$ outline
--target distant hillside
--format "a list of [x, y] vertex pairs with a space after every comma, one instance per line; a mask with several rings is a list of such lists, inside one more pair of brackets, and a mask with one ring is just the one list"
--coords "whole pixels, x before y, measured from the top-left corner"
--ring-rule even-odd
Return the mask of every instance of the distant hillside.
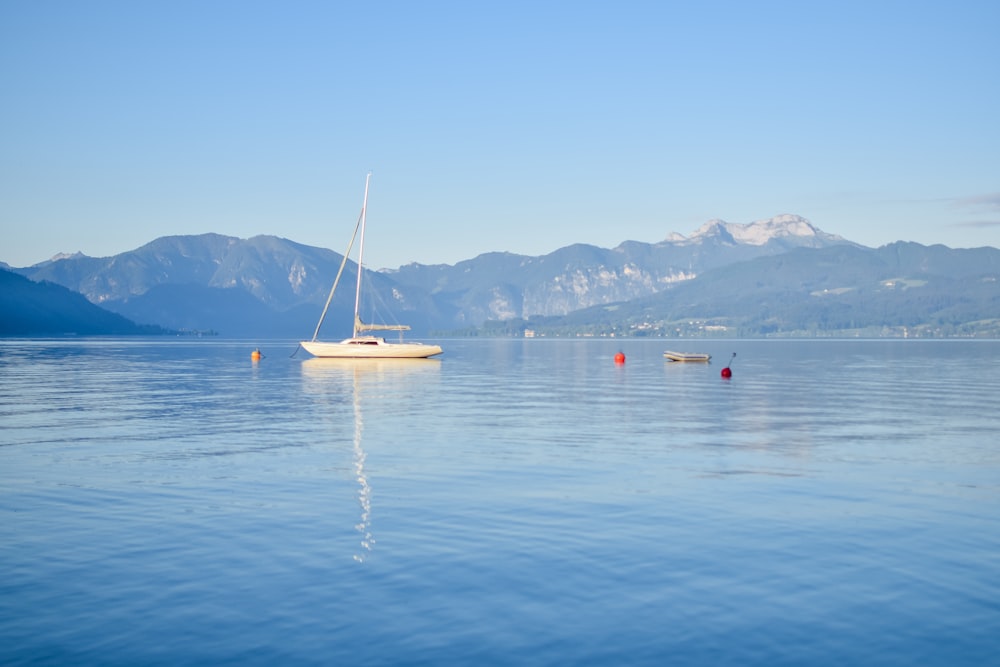
[[124, 335], [146, 335], [167, 333], [159, 327], [142, 326], [90, 303], [85, 297], [62, 286], [47, 282], [37, 283], [7, 270], [0, 269], [0, 336]]
[[1000, 336], [1000, 250], [992, 248], [956, 249], [899, 242], [876, 249], [848, 246], [814, 249], [800, 248], [779, 256], [760, 258], [711, 270], [693, 280], [643, 299], [581, 310], [560, 318], [541, 318], [523, 324], [556, 335], [580, 330], [598, 334], [669, 336], [706, 336], [814, 335], [833, 332], [869, 335]]

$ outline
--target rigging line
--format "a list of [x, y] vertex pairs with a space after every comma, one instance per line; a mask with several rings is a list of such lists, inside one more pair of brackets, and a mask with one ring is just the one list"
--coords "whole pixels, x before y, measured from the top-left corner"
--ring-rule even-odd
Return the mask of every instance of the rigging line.
[[[394, 323], [373, 327], [364, 325], [372, 330], [378, 329], [391, 330], [410, 330], [409, 326], [400, 324], [398, 317], [396, 316], [397, 308], [402, 308], [397, 301], [391, 303], [384, 298], [383, 290], [371, 288], [363, 298], [365, 308], [369, 315], [369, 322], [381, 321], [386, 322], [390, 321]], [[369, 284], [375, 282], [370, 279]]]
[[364, 216], [364, 210], [362, 210], [357, 222], [347, 250], [343, 256], [342, 262], [338, 270], [337, 274], [313, 336], [311, 341], [316, 341], [321, 327], [327, 313], [336, 289], [353, 247], [359, 229]]

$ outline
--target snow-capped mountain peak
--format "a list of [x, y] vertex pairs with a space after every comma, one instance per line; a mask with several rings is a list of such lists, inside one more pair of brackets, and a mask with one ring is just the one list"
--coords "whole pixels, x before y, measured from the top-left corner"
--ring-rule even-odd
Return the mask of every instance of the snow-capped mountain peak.
[[691, 236], [685, 237], [675, 232], [669, 235], [665, 241], [682, 245], [702, 243], [710, 238], [718, 238], [738, 244], [760, 246], [777, 239], [791, 242], [795, 245], [813, 246], [845, 242], [842, 237], [826, 233], [813, 226], [807, 219], [791, 214], [784, 214], [767, 219], [755, 221], [747, 224], [729, 223], [719, 219], [710, 220], [697, 229]]
[[78, 251], [73, 253], [69, 253], [61, 252], [54, 255], [47, 261], [52, 262], [68, 259], [75, 259], [87, 257], [82, 252]]

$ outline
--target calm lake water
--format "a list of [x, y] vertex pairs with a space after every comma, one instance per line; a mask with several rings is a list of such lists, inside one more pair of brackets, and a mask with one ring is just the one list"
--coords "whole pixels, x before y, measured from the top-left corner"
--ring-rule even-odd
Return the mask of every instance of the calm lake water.
[[[1000, 656], [1000, 341], [829, 341], [445, 340], [441, 359], [411, 362], [314, 360], [290, 341], [84, 340], [0, 341], [0, 664], [149, 665], [224, 664], [427, 665], [987, 665]], [[666, 363], [661, 354], [666, 348], [713, 353], [710, 365]], [[249, 354], [259, 343], [266, 358], [254, 365]], [[731, 380], [719, 377], [735, 351]]]

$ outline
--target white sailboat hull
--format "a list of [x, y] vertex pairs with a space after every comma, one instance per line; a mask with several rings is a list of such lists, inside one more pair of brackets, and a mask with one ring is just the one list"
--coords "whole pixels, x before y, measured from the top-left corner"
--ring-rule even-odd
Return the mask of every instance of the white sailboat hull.
[[384, 358], [407, 359], [428, 358], [442, 353], [442, 348], [438, 346], [412, 342], [406, 343], [388, 343], [382, 337], [366, 336], [360, 336], [343, 340], [339, 342], [305, 341], [301, 342], [301, 346], [308, 352], [314, 356], [324, 358]]

